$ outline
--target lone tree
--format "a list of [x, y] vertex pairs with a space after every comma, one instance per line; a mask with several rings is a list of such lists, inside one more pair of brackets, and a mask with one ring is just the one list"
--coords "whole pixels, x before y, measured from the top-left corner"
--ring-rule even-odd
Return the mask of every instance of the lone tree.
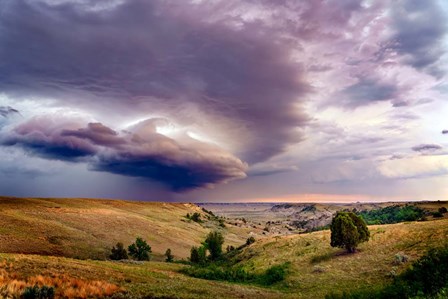
[[119, 260], [128, 259], [128, 255], [126, 250], [124, 247], [123, 243], [119, 242], [111, 249], [111, 253], [110, 258], [112, 260]]
[[355, 252], [357, 245], [361, 243], [369, 240], [370, 233], [364, 220], [352, 212], [338, 212], [333, 219], [330, 227], [331, 231], [331, 247], [338, 247], [347, 249], [347, 251], [351, 253]]
[[210, 253], [209, 259], [213, 261], [219, 259], [222, 255], [222, 246], [224, 242], [224, 239], [221, 233], [217, 231], [213, 231], [208, 234], [206, 239], [204, 242], [204, 244], [206, 248]]
[[128, 248], [129, 254], [135, 259], [139, 261], [149, 261], [150, 259], [151, 248], [147, 243], [147, 242], [140, 237], [137, 237], [135, 243], [131, 244]]
[[168, 248], [165, 253], [166, 259], [165, 261], [168, 262], [173, 262], [174, 257], [171, 252], [171, 249]]

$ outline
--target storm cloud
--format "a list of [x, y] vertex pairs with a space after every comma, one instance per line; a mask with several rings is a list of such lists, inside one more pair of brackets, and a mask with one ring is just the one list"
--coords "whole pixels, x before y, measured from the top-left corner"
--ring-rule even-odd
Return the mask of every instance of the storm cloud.
[[80, 121], [76, 119], [70, 120], [66, 117], [61, 118], [48, 115], [44, 117], [34, 118], [14, 128], [12, 132], [5, 135], [0, 141], [3, 146], [19, 146], [28, 151], [45, 158], [73, 162], [86, 162], [92, 170], [103, 171], [129, 176], [147, 178], [162, 182], [175, 191], [180, 191], [202, 187], [207, 187], [246, 177], [247, 165], [232, 155], [217, 147], [193, 139], [187, 135], [181, 133], [176, 140], [157, 133], [155, 124], [161, 120], [151, 119], [143, 121], [137, 124], [120, 134], [101, 123], [88, 123], [86, 128], [72, 129], [80, 126]]
[[[207, 15], [201, 6], [177, 1], [148, 1], [134, 0], [116, 4], [100, 11], [86, 9], [96, 1], [86, 1], [90, 4], [64, 2], [59, 4], [41, 1], [13, 0], [3, 4], [0, 22], [0, 88], [12, 94], [29, 94], [53, 98], [65, 105], [73, 105], [101, 111], [115, 109], [152, 112], [156, 111], [173, 118], [180, 123], [197, 122], [201, 115], [209, 115], [221, 131], [238, 130], [243, 137], [237, 148], [244, 159], [250, 162], [260, 162], [284, 151], [288, 145], [301, 140], [301, 134], [294, 129], [306, 126], [308, 118], [297, 103], [310, 91], [310, 87], [305, 81], [300, 67], [290, 59], [290, 49], [266, 36], [271, 33], [255, 23], [239, 27], [232, 26], [223, 21], [213, 20], [213, 15]], [[192, 115], [191, 109], [181, 110], [187, 103], [197, 111]]]

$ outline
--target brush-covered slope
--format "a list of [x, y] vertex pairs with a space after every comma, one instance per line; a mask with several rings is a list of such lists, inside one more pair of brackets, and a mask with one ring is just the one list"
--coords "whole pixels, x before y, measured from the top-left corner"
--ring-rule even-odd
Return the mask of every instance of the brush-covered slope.
[[[293, 298], [324, 298], [326, 294], [364, 288], [371, 289], [391, 282], [393, 276], [399, 273], [408, 267], [431, 248], [448, 245], [448, 219], [419, 222], [413, 222], [384, 225], [369, 226], [371, 236], [370, 241], [360, 245], [357, 254], [346, 254], [343, 249], [334, 248], [330, 246], [330, 230], [305, 234], [279, 237], [275, 237], [259, 240], [247, 248], [237, 257], [248, 271], [261, 271], [273, 265], [290, 262], [289, 275], [283, 286]], [[397, 255], [406, 256], [409, 261], [402, 263], [397, 261]]]
[[[75, 199], [52, 199], [14, 198], [0, 197], [0, 252], [51, 255], [79, 258], [103, 259], [110, 253], [110, 248], [118, 242], [123, 242], [126, 246], [134, 241], [137, 236], [141, 236], [148, 241], [156, 258], [164, 253], [167, 248], [171, 249], [176, 258], [188, 257], [191, 246], [200, 244], [211, 229], [221, 229], [226, 238], [227, 245], [239, 245], [244, 243], [249, 233], [248, 229], [231, 226], [222, 229], [216, 220], [205, 220], [207, 215], [200, 208], [193, 204], [140, 202], [111, 200]], [[200, 224], [186, 219], [186, 213], [200, 212], [205, 221]]]

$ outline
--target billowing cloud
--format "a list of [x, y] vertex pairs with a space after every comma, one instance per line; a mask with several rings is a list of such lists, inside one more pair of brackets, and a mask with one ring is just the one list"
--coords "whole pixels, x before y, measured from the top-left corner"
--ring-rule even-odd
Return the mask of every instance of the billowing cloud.
[[95, 1], [61, 3], [40, 1], [16, 0], [2, 3], [2, 17], [0, 21], [0, 89], [11, 94], [52, 97], [64, 105], [86, 107], [99, 113], [105, 110], [114, 113], [121, 111], [131, 115], [151, 114], [155, 112], [183, 124], [213, 121], [213, 125], [201, 125], [208, 134], [214, 134], [209, 128], [219, 129], [221, 138], [234, 141], [236, 149], [244, 159], [250, 162], [257, 162], [265, 160], [284, 151], [288, 145], [301, 140], [302, 136], [296, 129], [306, 126], [308, 118], [299, 105], [311, 87], [305, 82], [301, 68], [292, 60], [290, 48], [272, 40], [271, 31], [256, 23], [236, 27], [229, 23], [213, 18], [223, 11], [214, 11], [212, 6], [175, 1], [146, 1], [138, 0], [126, 1], [98, 11], [89, 9]]
[[443, 147], [437, 144], [422, 144], [412, 147], [412, 150], [415, 151], [422, 153], [430, 153], [443, 149]]
[[448, 130], [444, 130], [443, 129], [442, 134], [446, 135], [444, 134], [448, 134]]
[[146, 178], [152, 179], [164, 183], [176, 191], [212, 186], [216, 184], [246, 177], [247, 165], [229, 153], [217, 147], [196, 140], [183, 133], [175, 140], [158, 133], [156, 125], [159, 119], [151, 119], [143, 121], [125, 131], [120, 134], [101, 123], [88, 123], [86, 128], [80, 128], [80, 119], [63, 118], [46, 115], [38, 118], [34, 118], [16, 127], [2, 138], [1, 143], [5, 146], [19, 146], [26, 150], [48, 159], [53, 159], [74, 162], [87, 162], [93, 170], [110, 172], [122, 175]]

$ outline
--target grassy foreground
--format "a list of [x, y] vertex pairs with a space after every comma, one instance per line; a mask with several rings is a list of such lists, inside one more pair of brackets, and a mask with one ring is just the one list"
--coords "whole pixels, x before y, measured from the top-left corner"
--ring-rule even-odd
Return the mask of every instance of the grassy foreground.
[[[379, 226], [370, 226], [371, 240], [361, 245], [357, 253], [348, 255], [341, 249], [331, 248], [329, 244], [330, 231], [323, 231], [300, 235], [277, 237], [260, 240], [246, 248], [241, 254], [236, 257], [246, 270], [260, 273], [273, 265], [290, 262], [289, 272], [286, 281], [278, 283], [268, 289], [252, 285], [202, 280], [186, 276], [178, 272], [186, 265], [159, 262], [131, 263], [71, 259], [69, 258], [14, 254], [0, 254], [0, 289], [13, 291], [27, 285], [44, 282], [55, 285], [58, 295], [76, 299], [75, 293], [95, 297], [126, 292], [123, 298], [316, 298], [324, 298], [327, 293], [338, 291], [380, 287], [392, 281], [392, 276], [402, 271], [431, 247], [437, 247], [447, 244], [448, 236], [448, 219], [434, 221], [405, 223]], [[405, 263], [396, 263], [395, 254], [406, 255], [410, 260]]]

